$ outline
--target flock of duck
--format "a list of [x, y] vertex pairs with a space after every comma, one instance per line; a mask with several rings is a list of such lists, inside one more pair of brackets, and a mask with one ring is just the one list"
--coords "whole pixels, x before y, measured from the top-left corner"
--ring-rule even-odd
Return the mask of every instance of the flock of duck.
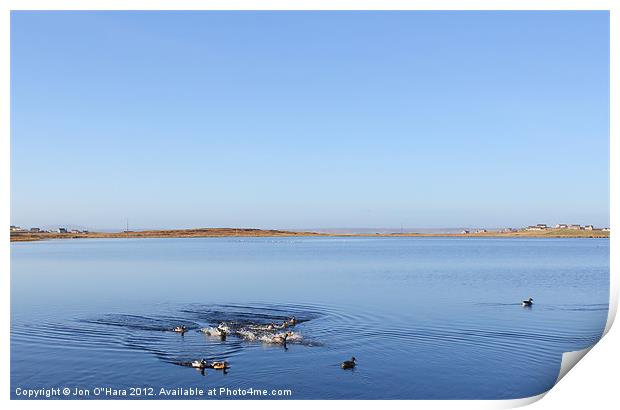
[[[248, 324], [237, 329], [233, 330], [224, 322], [220, 323], [217, 327], [211, 327], [201, 328], [199, 331], [209, 336], [218, 337], [223, 341], [228, 335], [233, 334], [248, 340], [259, 340], [265, 343], [280, 345], [286, 347], [288, 341], [294, 338], [297, 340], [301, 339], [300, 335], [289, 330], [287, 331], [278, 333], [278, 331], [288, 329], [295, 326], [298, 322], [295, 317], [291, 317], [280, 324], [271, 323], [265, 324]], [[210, 361], [203, 359], [179, 363], [182, 365], [192, 367], [202, 371], [208, 368], [225, 371], [230, 367], [227, 361]], [[353, 369], [356, 365], [356, 358], [351, 356], [351, 359], [343, 361], [339, 366], [343, 369]], [[183, 334], [190, 330], [184, 325], [180, 325], [171, 330], [174, 332]], [[522, 306], [527, 307], [532, 307], [534, 299], [530, 297], [522, 302]]]
[[[220, 323], [217, 327], [207, 327], [199, 329], [200, 332], [206, 335], [220, 338], [223, 342], [228, 335], [232, 334], [247, 340], [259, 340], [265, 343], [286, 346], [289, 341], [302, 339], [301, 335], [288, 329], [298, 324], [297, 319], [293, 316], [280, 324], [272, 323], [264, 324], [250, 323], [238, 328], [233, 329], [225, 322]], [[199, 360], [194, 360], [190, 362], [182, 362], [178, 364], [197, 369], [203, 371], [208, 368], [226, 371], [229, 367], [228, 361], [212, 361], [210, 362], [203, 358]], [[354, 357], [341, 363], [341, 369], [353, 369], [356, 365], [356, 360]], [[173, 332], [184, 334], [190, 330], [184, 325], [180, 325], [172, 329]]]

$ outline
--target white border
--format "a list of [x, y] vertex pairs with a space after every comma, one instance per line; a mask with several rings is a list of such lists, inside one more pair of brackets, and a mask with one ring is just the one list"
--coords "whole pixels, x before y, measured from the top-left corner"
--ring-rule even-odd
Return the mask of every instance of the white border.
[[[0, 252], [0, 263], [6, 268], [2, 272], [1, 282], [2, 312], [0, 326], [5, 329], [1, 339], [2, 351], [2, 365], [0, 400], [8, 402], [10, 390], [9, 356], [10, 298], [9, 270], [10, 248], [6, 226], [10, 225], [10, 130], [9, 126], [10, 114], [9, 100], [10, 92], [9, 60], [10, 56], [10, 10], [235, 10], [485, 10], [610, 10], [611, 26], [611, 93], [610, 156], [611, 236], [610, 249], [620, 249], [616, 237], [613, 233], [620, 229], [616, 215], [620, 185], [620, 167], [617, 162], [619, 145], [618, 140], [618, 100], [620, 96], [618, 78], [618, 29], [620, 21], [617, 13], [620, 9], [614, 1], [554, 0], [493, 1], [437, 0], [404, 1], [400, 0], [336, 0], [332, 1], [318, 0], [313, 1], [303, 0], [213, 0], [209, 1], [191, 0], [166, 1], [160, 0], [90, 0], [48, 0], [5, 0], [0, 3], [0, 56], [4, 57], [0, 66], [0, 91], [3, 97], [0, 101], [0, 189], [7, 194], [0, 204], [5, 228], [3, 233], [5, 240]], [[617, 328], [604, 338], [588, 356], [596, 356], [579, 365], [583, 371], [573, 372], [548, 393], [554, 399], [553, 403], [540, 402], [535, 406], [551, 406], [559, 408], [581, 408], [597, 403], [596, 408], [609, 408], [618, 403], [618, 390], [613, 382], [620, 361], [618, 351], [611, 346], [620, 344]], [[425, 408], [501, 408], [521, 406], [538, 400], [545, 394], [525, 399], [501, 401], [380, 401], [375, 403], [399, 407], [421, 406]], [[617, 312], [618, 296], [618, 253], [612, 251], [610, 278], [611, 285], [610, 308], [605, 333], [609, 331]], [[235, 407], [249, 405], [262, 408], [285, 405], [269, 401], [231, 402], [217, 404]], [[342, 406], [338, 401], [297, 401], [294, 405], [304, 407]], [[79, 401], [46, 401], [44, 405], [52, 407], [83, 406]], [[148, 401], [149, 406], [162, 408], [175, 404], [165, 401]], [[31, 405], [29, 401], [10, 401], [11, 406], [19, 407]], [[89, 407], [110, 406], [108, 401], [89, 402]], [[114, 404], [122, 407], [136, 405], [136, 402], [118, 402]], [[563, 368], [572, 364], [563, 362]], [[180, 405], [193, 405], [190, 401]], [[200, 401], [198, 405], [211, 405]], [[352, 401], [346, 405], [358, 405]]]

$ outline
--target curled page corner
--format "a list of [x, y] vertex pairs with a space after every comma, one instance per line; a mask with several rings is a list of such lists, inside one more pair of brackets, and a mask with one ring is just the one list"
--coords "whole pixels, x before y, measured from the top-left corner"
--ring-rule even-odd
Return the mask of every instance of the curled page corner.
[[585, 349], [563, 353], [561, 365], [559, 373], [555, 383], [556, 384], [586, 355], [594, 346], [593, 345]]
[[494, 408], [505, 409], [509, 409], [523, 407], [529, 405], [538, 401], [544, 397], [549, 391], [532, 396], [523, 398], [516, 399], [512, 399], [504, 400], [497, 402]]

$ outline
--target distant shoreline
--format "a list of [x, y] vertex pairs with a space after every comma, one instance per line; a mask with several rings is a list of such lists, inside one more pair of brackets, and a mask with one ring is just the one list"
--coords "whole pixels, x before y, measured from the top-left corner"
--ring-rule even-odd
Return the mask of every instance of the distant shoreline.
[[198, 229], [158, 230], [111, 232], [91, 232], [69, 233], [43, 232], [10, 232], [10, 242], [25, 242], [52, 239], [108, 238], [189, 238], [212, 237], [280, 237], [303, 236], [330, 237], [480, 237], [503, 238], [608, 238], [610, 232], [598, 229], [592, 230], [551, 229], [536, 231], [521, 230], [509, 232], [493, 231], [465, 233], [325, 233], [302, 231], [270, 230], [240, 228], [202, 228]]

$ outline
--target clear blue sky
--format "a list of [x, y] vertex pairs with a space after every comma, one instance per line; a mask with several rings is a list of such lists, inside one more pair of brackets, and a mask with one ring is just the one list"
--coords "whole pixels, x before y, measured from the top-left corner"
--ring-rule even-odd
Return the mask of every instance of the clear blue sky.
[[23, 226], [74, 224], [97, 228], [122, 228], [127, 217], [134, 228], [237, 226], [294, 228], [323, 227], [397, 227], [520, 226], [537, 222], [609, 224], [609, 15], [602, 12], [13, 12], [11, 22], [11, 223]]

